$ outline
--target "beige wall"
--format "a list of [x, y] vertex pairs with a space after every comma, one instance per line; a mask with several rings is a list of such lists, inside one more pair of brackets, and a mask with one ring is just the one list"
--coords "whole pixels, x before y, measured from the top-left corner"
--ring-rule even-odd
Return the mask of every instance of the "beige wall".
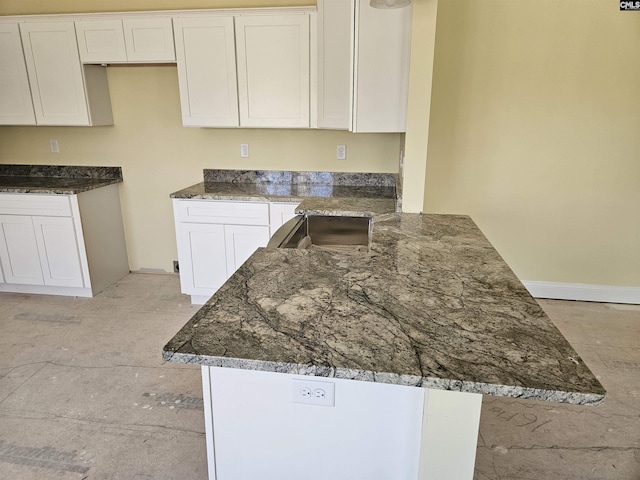
[[618, 2], [599, 0], [538, 0], [531, 2], [507, 0], [441, 0], [438, 9], [436, 48], [424, 207], [425, 211], [470, 214], [521, 279], [640, 287], [640, 56], [640, 15], [618, 11]]
[[[314, 130], [217, 129], [185, 128], [181, 125], [176, 66], [116, 66], [107, 68], [115, 125], [108, 127], [0, 127], [0, 163], [68, 164], [73, 165], [114, 165], [123, 167], [124, 182], [120, 188], [131, 269], [156, 268], [172, 271], [172, 261], [177, 258], [170, 193], [201, 181], [203, 168], [261, 169], [342, 171], [396, 172], [400, 145], [400, 134], [351, 134], [347, 132]], [[0, 2], [0, 14], [51, 12], [89, 11], [94, 2], [6, 2]], [[224, 6], [265, 6], [268, 2], [244, 1], [238, 2], [189, 1], [177, 6], [175, 1], [153, 2], [153, 7], [178, 8]], [[110, 10], [141, 10], [150, 2], [136, 1], [100, 2], [103, 7], [108, 4]], [[336, 144], [347, 144], [347, 161], [336, 161], [335, 156]], [[239, 158], [239, 143], [250, 143], [250, 159]], [[49, 139], [58, 139], [60, 154], [49, 153]], [[286, 2], [269, 0], [268, 5], [308, 4], [314, 2]]]

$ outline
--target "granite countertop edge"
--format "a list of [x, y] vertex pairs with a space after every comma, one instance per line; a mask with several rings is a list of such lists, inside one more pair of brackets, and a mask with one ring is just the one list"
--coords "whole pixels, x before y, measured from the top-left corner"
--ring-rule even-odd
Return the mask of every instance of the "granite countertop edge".
[[[51, 185], [46, 185], [46, 177], [43, 177], [43, 185], [38, 187], [34, 186], [27, 187], [23, 186], [0, 186], [0, 193], [41, 194], [64, 195], [73, 195], [119, 183], [122, 183], [123, 179], [102, 179], [99, 181], [91, 181], [84, 185], [79, 185], [71, 187], [56, 187]], [[81, 179], [79, 182], [84, 183]]]
[[162, 355], [164, 360], [171, 363], [194, 364], [204, 366], [280, 373], [381, 383], [412, 387], [488, 395], [580, 405], [587, 405], [596, 406], [602, 404], [605, 398], [604, 394], [572, 392], [544, 389], [529, 388], [520, 386], [502, 385], [479, 382], [395, 374], [386, 372], [377, 372], [322, 366], [294, 364], [290, 363], [201, 355], [188, 354], [177, 352], [169, 352], [165, 350]]
[[85, 165], [42, 165], [20, 164], [0, 164], [0, 193], [35, 194], [68, 195], [73, 195], [118, 183], [123, 182], [122, 167], [91, 166]]

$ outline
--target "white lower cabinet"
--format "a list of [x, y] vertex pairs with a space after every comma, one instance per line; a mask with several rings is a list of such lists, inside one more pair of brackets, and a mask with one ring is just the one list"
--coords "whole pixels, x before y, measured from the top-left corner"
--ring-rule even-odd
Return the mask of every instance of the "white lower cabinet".
[[113, 185], [74, 195], [0, 194], [0, 264], [4, 280], [0, 285], [0, 292], [36, 293], [88, 297], [93, 296], [128, 273], [129, 269], [117, 185]]
[[0, 260], [7, 283], [34, 285], [44, 285], [44, 282], [37, 243], [32, 219], [30, 216], [14, 215], [0, 215]]
[[[257, 248], [266, 246], [273, 232], [283, 224], [283, 218], [293, 214], [297, 203], [271, 203], [260, 202], [174, 199], [174, 211], [182, 293], [189, 294], [193, 304], [202, 304], [221, 287], [228, 278], [254, 253]], [[286, 207], [286, 213], [282, 213]]]
[[299, 204], [297, 203], [278, 203], [274, 202], [269, 204], [270, 216], [271, 236], [285, 223], [296, 215], [295, 210]]
[[185, 223], [180, 225], [178, 232], [180, 275], [182, 292], [195, 296], [209, 296], [221, 286], [227, 280], [226, 254], [224, 226], [215, 224], [195, 224]]
[[266, 246], [270, 237], [270, 226], [255, 226], [229, 225], [225, 227], [225, 236], [226, 258], [227, 271], [230, 276], [255, 252], [257, 248]]
[[73, 220], [69, 217], [55, 217], [11, 215], [0, 215], [0, 262], [3, 266], [7, 283], [30, 285], [45, 285], [69, 287], [83, 287], [83, 278]]
[[36, 241], [40, 255], [40, 262], [44, 283], [46, 285], [66, 287], [83, 287], [84, 285], [77, 239], [72, 217], [32, 217]]

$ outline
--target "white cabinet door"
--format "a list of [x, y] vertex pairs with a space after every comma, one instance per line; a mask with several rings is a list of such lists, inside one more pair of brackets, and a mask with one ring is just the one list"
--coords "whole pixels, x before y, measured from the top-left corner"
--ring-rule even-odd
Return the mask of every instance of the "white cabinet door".
[[174, 27], [177, 65], [183, 126], [234, 127], [239, 126], [234, 30], [233, 16], [207, 16], [200, 18], [174, 18]]
[[32, 217], [36, 240], [40, 254], [40, 261], [45, 286], [84, 287], [81, 264], [74, 224], [71, 217], [37, 217]]
[[74, 22], [31, 22], [19, 24], [37, 123], [41, 125], [112, 125], [113, 121], [106, 72], [105, 68], [93, 65], [82, 67], [79, 57]]
[[317, 83], [318, 93], [317, 99], [318, 105], [318, 128], [342, 129], [348, 130], [350, 126], [351, 98], [351, 87], [352, 45], [351, 40], [354, 20], [353, 11], [353, 2], [348, 0], [318, 0], [318, 79]]
[[397, 9], [377, 9], [370, 6], [368, 0], [356, 0], [356, 15], [353, 108], [352, 132], [404, 132], [406, 128], [406, 117], [408, 90], [411, 32], [411, 6]]
[[39, 258], [39, 253], [31, 216], [11, 215], [0, 215], [0, 260], [4, 274], [6, 283], [33, 285], [43, 285], [44, 281]]
[[255, 252], [257, 248], [266, 246], [270, 237], [270, 230], [268, 226], [255, 226], [225, 225], [226, 258], [227, 276], [229, 277]]
[[181, 287], [183, 293], [198, 296], [210, 296], [228, 279], [227, 272], [225, 238], [224, 226], [215, 224], [197, 224], [183, 223], [178, 226], [178, 250], [179, 258]]
[[20, 35], [17, 24], [2, 23], [0, 27], [0, 125], [35, 125], [35, 117]]
[[137, 61], [146, 62], [171, 62], [175, 61], [175, 52], [173, 40], [173, 36], [172, 21], [170, 17], [156, 17], [154, 18], [123, 18], [123, 24], [126, 48], [128, 61], [133, 62]]
[[270, 221], [271, 235], [273, 236], [276, 230], [289, 220], [295, 216], [295, 210], [300, 203], [272, 203], [269, 205], [270, 211]]
[[78, 53], [74, 26], [73, 22], [50, 22], [46, 23], [24, 23], [20, 25], [26, 61], [37, 120], [38, 124], [57, 125], [89, 125], [89, 118], [84, 88], [82, 71]]
[[79, 52], [82, 63], [165, 62], [175, 62], [172, 25], [170, 17], [158, 17], [156, 18], [115, 18], [103, 20], [81, 20], [75, 22]]
[[251, 15], [235, 17], [240, 115], [240, 125], [248, 127], [310, 127], [310, 109], [309, 38], [310, 33], [309, 16], [305, 15]]
[[82, 62], [86, 63], [97, 62], [126, 62], [127, 58], [122, 21], [121, 19], [111, 19], [107, 20], [90, 20], [76, 21], [75, 23], [79, 54]]

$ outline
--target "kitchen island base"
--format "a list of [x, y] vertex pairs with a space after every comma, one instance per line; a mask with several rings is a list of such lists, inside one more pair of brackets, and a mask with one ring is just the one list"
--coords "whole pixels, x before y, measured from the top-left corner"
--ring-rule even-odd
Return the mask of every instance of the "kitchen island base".
[[[202, 372], [209, 480], [291, 480], [303, 478], [307, 480], [341, 479], [358, 480], [428, 480], [432, 479], [469, 480], [473, 478], [482, 395], [342, 379], [204, 366]], [[293, 379], [335, 385], [335, 406], [325, 406], [294, 403]]]

